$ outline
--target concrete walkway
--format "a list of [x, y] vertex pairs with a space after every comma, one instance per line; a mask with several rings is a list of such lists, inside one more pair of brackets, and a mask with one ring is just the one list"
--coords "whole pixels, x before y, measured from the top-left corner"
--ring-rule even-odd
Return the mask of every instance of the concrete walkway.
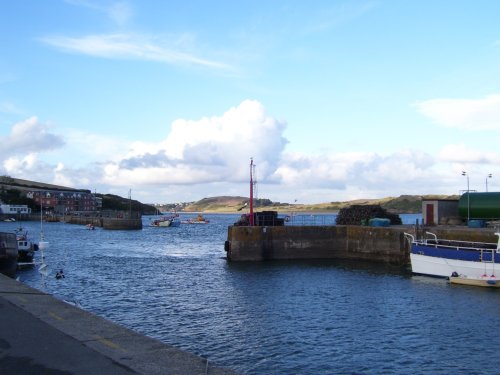
[[207, 360], [132, 331], [66, 303], [40, 291], [0, 274], [0, 374], [35, 374], [39, 375], [92, 374], [216, 374], [224, 375], [237, 374], [231, 370], [213, 366]]

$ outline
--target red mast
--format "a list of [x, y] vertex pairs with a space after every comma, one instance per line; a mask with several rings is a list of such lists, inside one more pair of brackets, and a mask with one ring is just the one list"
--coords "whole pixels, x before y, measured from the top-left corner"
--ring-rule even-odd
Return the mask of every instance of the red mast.
[[250, 201], [249, 205], [250, 213], [249, 220], [250, 226], [253, 226], [254, 224], [253, 203], [253, 184], [254, 186], [253, 179], [253, 158], [251, 158], [250, 167]]

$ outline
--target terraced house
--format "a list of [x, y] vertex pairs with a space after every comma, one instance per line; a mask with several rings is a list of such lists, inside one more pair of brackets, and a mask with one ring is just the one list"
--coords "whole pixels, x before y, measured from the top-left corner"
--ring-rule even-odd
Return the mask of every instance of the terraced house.
[[35, 202], [46, 210], [52, 211], [59, 214], [65, 214], [75, 212], [90, 212], [99, 210], [102, 206], [102, 200], [90, 192], [80, 191], [67, 191], [45, 190], [35, 190], [27, 192], [26, 196], [34, 200]]

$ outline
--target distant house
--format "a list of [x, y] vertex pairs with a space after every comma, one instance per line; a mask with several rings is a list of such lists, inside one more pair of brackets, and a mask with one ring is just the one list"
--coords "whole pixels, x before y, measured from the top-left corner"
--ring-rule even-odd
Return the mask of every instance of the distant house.
[[423, 220], [425, 225], [429, 225], [446, 224], [450, 223], [450, 220], [455, 220], [459, 217], [458, 212], [459, 199], [422, 199], [422, 212]]
[[0, 204], [0, 214], [9, 215], [26, 214], [30, 214], [31, 212], [31, 208], [30, 208], [26, 205], [16, 205], [4, 204]]

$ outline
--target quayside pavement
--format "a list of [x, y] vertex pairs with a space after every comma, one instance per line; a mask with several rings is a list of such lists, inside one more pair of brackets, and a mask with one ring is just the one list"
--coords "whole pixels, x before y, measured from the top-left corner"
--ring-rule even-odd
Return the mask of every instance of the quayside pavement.
[[135, 332], [71, 305], [1, 274], [0, 275], [0, 374], [78, 375], [83, 374], [146, 374], [182, 374], [204, 374], [231, 375], [236, 373], [232, 370], [214, 366], [206, 359], [187, 352]]

